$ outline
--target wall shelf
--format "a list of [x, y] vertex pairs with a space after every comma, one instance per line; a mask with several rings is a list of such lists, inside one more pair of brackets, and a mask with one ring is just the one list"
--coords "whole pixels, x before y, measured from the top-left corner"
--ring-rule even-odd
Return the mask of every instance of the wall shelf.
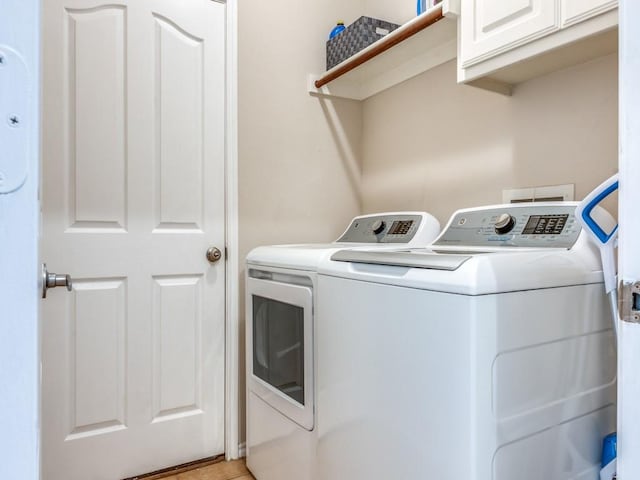
[[310, 75], [308, 79], [308, 90], [311, 95], [337, 97], [362, 100], [457, 57], [457, 20], [460, 10], [460, 0], [443, 0], [443, 1], [400, 27], [389, 34], [321, 75]]

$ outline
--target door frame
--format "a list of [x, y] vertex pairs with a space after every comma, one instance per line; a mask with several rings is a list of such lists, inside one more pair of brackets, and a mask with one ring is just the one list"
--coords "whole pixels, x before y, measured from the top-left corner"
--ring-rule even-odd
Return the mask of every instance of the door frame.
[[[635, 207], [638, 197], [637, 186], [640, 181], [640, 141], [636, 132], [640, 126], [640, 96], [637, 86], [640, 75], [640, 55], [638, 51], [640, 44], [636, 32], [640, 7], [637, 2], [629, 0], [620, 0], [619, 7], [619, 176], [620, 183], [619, 200], [619, 235], [618, 280], [622, 283], [634, 283], [640, 279], [640, 250], [637, 245], [637, 239], [640, 234], [640, 225]], [[618, 353], [618, 448], [617, 473], [620, 480], [630, 480], [640, 477], [640, 456], [637, 451], [640, 446], [640, 414], [637, 408], [637, 403], [640, 398], [640, 374], [637, 366], [640, 359], [640, 324], [619, 321]]]
[[227, 261], [226, 270], [225, 350], [225, 419], [224, 423], [225, 447], [226, 460], [232, 460], [240, 457], [239, 406], [240, 393], [239, 376], [239, 356], [240, 352], [239, 337], [240, 324], [239, 313], [240, 276], [238, 226], [239, 222], [238, 199], [238, 28], [238, 0], [226, 0], [226, 76], [226, 144], [225, 167], [225, 220], [226, 244], [225, 249]]
[[[5, 477], [27, 480], [38, 480], [40, 476], [39, 454], [40, 444], [40, 382], [40, 330], [38, 278], [39, 242], [39, 207], [38, 192], [40, 169], [40, 10], [40, 0], [8, 0], [3, 3], [5, 15], [0, 16], [0, 45], [11, 48], [21, 56], [27, 67], [32, 88], [26, 94], [26, 100], [29, 104], [23, 124], [29, 129], [26, 141], [27, 155], [27, 176], [23, 185], [9, 193], [0, 194], [0, 218], [5, 228], [0, 229], [0, 241], [3, 251], [11, 251], [11, 256], [0, 258], [0, 302], [2, 309], [0, 316], [0, 363], [5, 368], [0, 368], [0, 423], [3, 427], [0, 436], [0, 451], [9, 453], [2, 456], [2, 471]], [[12, 155], [12, 150], [3, 149], [0, 155]]]

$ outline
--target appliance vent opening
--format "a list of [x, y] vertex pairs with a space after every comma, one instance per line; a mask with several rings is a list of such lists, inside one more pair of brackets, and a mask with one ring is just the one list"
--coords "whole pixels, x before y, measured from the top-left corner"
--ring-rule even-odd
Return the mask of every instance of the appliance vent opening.
[[574, 184], [564, 184], [566, 185], [542, 186], [523, 188], [504, 189], [502, 193], [502, 199], [503, 203], [545, 202], [552, 201], [574, 201]]

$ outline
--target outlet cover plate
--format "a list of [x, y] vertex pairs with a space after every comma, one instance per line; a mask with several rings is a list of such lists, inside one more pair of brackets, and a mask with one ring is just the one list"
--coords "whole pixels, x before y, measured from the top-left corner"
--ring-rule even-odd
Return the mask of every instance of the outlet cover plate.
[[564, 184], [566, 185], [543, 186], [524, 188], [503, 189], [502, 199], [503, 203], [515, 203], [533, 201], [573, 201], [575, 188], [574, 184]]

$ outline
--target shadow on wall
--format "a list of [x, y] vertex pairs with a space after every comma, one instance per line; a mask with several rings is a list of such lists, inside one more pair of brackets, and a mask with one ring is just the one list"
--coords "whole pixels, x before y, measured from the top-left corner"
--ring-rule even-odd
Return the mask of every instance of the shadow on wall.
[[[447, 206], [450, 198], [468, 197], [470, 204], [476, 204], [483, 195], [479, 188], [469, 188], [465, 179], [471, 178], [479, 185], [491, 185], [496, 172], [511, 170], [513, 140], [508, 133], [511, 121], [511, 107], [509, 98], [457, 84], [455, 80], [455, 62], [450, 62], [432, 71], [404, 82], [363, 102], [363, 156], [362, 195], [364, 212], [391, 210], [427, 210], [446, 220], [450, 211]], [[479, 159], [477, 152], [484, 152]], [[438, 209], [433, 205], [443, 205]]]
[[[345, 102], [355, 103], [354, 101], [342, 99], [330, 100], [320, 97], [316, 97], [319, 103], [330, 131], [331, 136], [335, 144], [339, 156], [350, 184], [353, 191], [360, 192], [361, 186], [361, 162], [359, 157], [360, 145], [354, 145], [354, 140], [360, 141], [360, 134], [356, 140], [350, 133], [353, 129], [353, 126], [345, 125], [340, 119], [345, 117], [341, 115]], [[349, 108], [353, 108], [352, 104]]]
[[581, 198], [617, 169], [617, 57], [613, 55], [547, 75], [519, 85], [511, 98], [456, 83], [455, 62], [450, 62], [369, 99], [363, 105], [363, 158], [362, 191], [364, 212], [384, 210], [428, 210], [444, 223], [455, 209], [502, 202], [502, 189], [570, 183], [576, 184], [576, 198]]

